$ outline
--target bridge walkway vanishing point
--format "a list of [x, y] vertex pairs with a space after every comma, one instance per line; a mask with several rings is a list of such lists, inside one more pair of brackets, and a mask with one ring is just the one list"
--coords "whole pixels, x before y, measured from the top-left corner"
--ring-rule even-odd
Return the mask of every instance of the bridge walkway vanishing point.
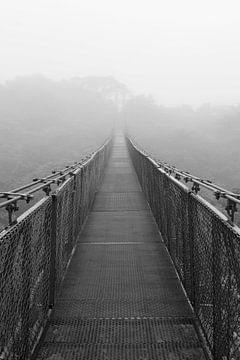
[[158, 230], [150, 209], [143, 195], [130, 159], [123, 135], [119, 132], [115, 137], [112, 154], [101, 185], [95, 199], [93, 207], [83, 231], [80, 235], [75, 252], [60, 291], [47, 329], [39, 346], [36, 360], [78, 360], [82, 359], [103, 360], [145, 360], [164, 359], [175, 360], [206, 359], [195, 326], [195, 319], [192, 311]]

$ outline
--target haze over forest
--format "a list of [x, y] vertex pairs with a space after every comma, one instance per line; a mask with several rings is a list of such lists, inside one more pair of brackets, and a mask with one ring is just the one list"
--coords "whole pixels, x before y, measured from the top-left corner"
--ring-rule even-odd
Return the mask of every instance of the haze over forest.
[[[79, 157], [97, 148], [109, 135], [117, 119], [126, 124], [130, 133], [141, 145], [153, 155], [178, 167], [192, 172], [200, 177], [209, 178], [223, 186], [234, 187], [240, 187], [239, 181], [240, 177], [239, 143], [240, 127], [240, 106], [212, 106], [206, 103], [197, 109], [193, 109], [189, 106], [172, 107], [158, 106], [152, 98], [144, 95], [133, 96], [125, 85], [110, 77], [93, 77], [75, 78], [59, 82], [53, 81], [39, 75], [30, 77], [22, 77], [8, 82], [0, 88], [0, 145], [1, 149], [0, 166], [0, 183], [3, 190], [16, 186], [37, 174], [43, 175], [54, 168], [79, 160]], [[120, 99], [124, 102], [120, 110], [119, 104]]]
[[124, 0], [120, 1], [108, 0], [81, 1], [77, 0], [43, 0], [39, 1], [25, 0], [7, 0], [0, 3], [0, 34], [1, 52], [0, 83], [15, 77], [40, 73], [51, 79], [59, 80], [63, 78], [82, 77], [90, 75], [101, 76], [111, 76], [128, 86], [135, 93], [152, 94], [157, 103], [169, 106], [179, 106], [185, 103], [196, 107], [207, 102], [218, 105], [238, 104], [240, 91], [240, 24], [239, 19], [240, 5], [238, 0], [203, 0], [199, 1], [189, 0], [171, 0], [165, 1], [157, 0]]
[[206, 104], [195, 110], [189, 106], [173, 107], [158, 106], [150, 96], [133, 96], [127, 86], [111, 77], [93, 77], [77, 78], [56, 82], [39, 75], [30, 77], [22, 77], [8, 82], [0, 88], [0, 187], [3, 192], [29, 182], [35, 177], [42, 177], [47, 175], [53, 170], [59, 169], [76, 161], [102, 144], [109, 135], [116, 123], [121, 123], [126, 126], [131, 136], [145, 149], [157, 158], [190, 172], [202, 178], [211, 180], [227, 188], [240, 192], [240, 162], [239, 158], [240, 114], [240, 106], [213, 106]]
[[37, 2], [30, 0], [10, 0], [0, 4], [0, 31], [1, 53], [0, 80], [0, 190], [8, 190], [76, 161], [100, 145], [109, 134], [114, 124], [121, 122], [126, 124], [131, 135], [141, 146], [158, 158], [197, 175], [214, 181], [222, 186], [239, 191], [240, 185], [239, 135], [240, 131], [240, 43], [239, 0], [204, 0], [197, 2], [191, 0], [149, 1], [125, 0], [118, 2], [110, 0], [80, 2], [76, 0], [44, 0]]

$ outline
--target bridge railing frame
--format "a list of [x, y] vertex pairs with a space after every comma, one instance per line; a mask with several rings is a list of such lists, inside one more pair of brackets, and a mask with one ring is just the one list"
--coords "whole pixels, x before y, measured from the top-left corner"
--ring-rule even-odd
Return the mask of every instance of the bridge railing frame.
[[54, 304], [55, 298], [65, 274], [76, 245], [78, 236], [83, 226], [93, 202], [96, 191], [103, 175], [104, 168], [110, 155], [112, 141], [110, 138], [103, 146], [89, 156], [55, 192], [41, 200], [18, 218], [17, 222], [4, 231], [0, 233], [0, 359], [17, 360], [30, 359], [36, 347], [48, 320]]
[[199, 323], [208, 352], [213, 360], [236, 360], [240, 358], [240, 235], [239, 228], [229, 222], [228, 218], [200, 196], [194, 193], [186, 186], [159, 167], [158, 163], [126, 137], [129, 152], [141, 185], [156, 221], [161, 234], [190, 301]]

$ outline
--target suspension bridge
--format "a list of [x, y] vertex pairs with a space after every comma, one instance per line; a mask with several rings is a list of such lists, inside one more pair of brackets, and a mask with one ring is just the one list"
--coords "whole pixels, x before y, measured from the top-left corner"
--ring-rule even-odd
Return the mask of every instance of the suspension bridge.
[[[219, 188], [215, 188], [216, 196], [222, 196], [228, 200], [230, 219], [201, 198], [197, 193], [198, 185], [211, 186], [164, 164], [158, 163], [119, 131], [99, 149], [84, 160], [51, 175], [8, 193], [2, 193], [0, 206], [7, 209], [9, 216], [9, 225], [0, 235], [0, 359], [23, 360], [78, 360], [82, 359], [109, 360], [208, 360], [236, 360], [240, 358], [240, 234], [233, 222], [238, 197]], [[32, 194], [42, 188], [47, 195], [18, 218], [13, 218], [20, 200], [30, 201]], [[179, 180], [182, 175], [194, 182], [195, 191], [191, 190]]]

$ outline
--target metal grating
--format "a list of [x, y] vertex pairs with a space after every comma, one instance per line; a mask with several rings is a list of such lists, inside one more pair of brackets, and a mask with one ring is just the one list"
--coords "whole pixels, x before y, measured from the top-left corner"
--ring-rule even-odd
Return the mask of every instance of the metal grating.
[[[96, 196], [92, 211], [78, 241], [76, 250], [59, 293], [44, 340], [38, 353], [37, 360], [80, 360], [153, 360], [157, 359], [176, 360], [204, 360], [205, 356], [194, 326], [194, 318], [191, 308], [160, 236], [155, 222], [140, 188], [126, 151], [125, 145], [117, 146], [115, 144], [112, 157], [106, 170], [102, 185]], [[122, 136], [117, 139], [122, 144]]]
[[107, 211], [138, 210], [144, 210], [148, 209], [148, 206], [146, 202], [142, 193], [143, 192], [121, 193], [102, 193], [98, 192], [96, 196], [94, 205], [92, 211]]
[[[126, 169], [121, 168], [117, 167], [110, 167], [110, 169], [109, 167], [105, 173], [105, 177], [104, 181], [107, 177], [108, 179], [108, 175], [119, 175], [126, 174], [124, 175], [131, 174], [132, 174], [132, 170], [128, 167], [126, 167]], [[103, 183], [104, 185], [104, 182]]]
[[118, 159], [127, 160], [127, 162], [129, 161], [129, 157], [127, 153], [128, 152], [113, 152], [110, 159], [114, 160]]
[[107, 172], [105, 176], [104, 181], [102, 185], [99, 190], [101, 192], [129, 192], [140, 191], [141, 189], [138, 181], [135, 175], [131, 173], [116, 173]]
[[[144, 211], [131, 211], [131, 218], [128, 211], [110, 212], [91, 212], [87, 223], [79, 240], [79, 242], [93, 243], [100, 242], [146, 242], [150, 243], [155, 242], [159, 242], [159, 235], [158, 230], [149, 210]], [[111, 226], [107, 225], [111, 222]]]
[[123, 171], [130, 170], [132, 171], [133, 170], [132, 165], [130, 160], [128, 161], [126, 161], [126, 159], [119, 158], [121, 159], [115, 159], [115, 161], [110, 161], [107, 169], [105, 170], [107, 171], [108, 168], [121, 168]]
[[199, 342], [192, 321], [187, 319], [157, 318], [123, 318], [113, 319], [76, 319], [64, 321], [55, 319], [50, 322], [47, 333], [45, 338], [45, 342], [67, 342], [83, 344], [85, 343], [92, 344], [102, 343], [105, 344], [114, 344], [118, 343], [133, 344], [155, 343], [166, 344], [170, 342], [181, 347], [184, 343], [184, 347], [199, 347]]
[[199, 321], [204, 338], [212, 357], [217, 360], [240, 360], [240, 329], [239, 325], [240, 295], [239, 261], [240, 255], [240, 237], [238, 229], [229, 223], [205, 200], [191, 192], [182, 184], [159, 168], [157, 164], [134, 146], [129, 139], [128, 144], [132, 160], [140, 182], [169, 252], [182, 281]]
[[137, 297], [133, 296], [129, 299], [128, 297], [117, 299], [90, 299], [88, 298], [83, 300], [59, 299], [54, 310], [53, 315], [56, 318], [68, 319], [73, 318], [85, 319], [92, 318], [107, 318], [130, 317], [168, 317], [177, 318], [179, 317], [192, 318], [193, 314], [188, 304], [185, 299], [178, 300], [166, 298], [164, 300], [160, 301], [158, 296], [154, 297], [145, 297], [144, 300], [142, 296]]
[[182, 346], [171, 347], [164, 344], [124, 344], [102, 345], [103, 344], [92, 345], [57, 344], [48, 345], [42, 349], [37, 360], [84, 360], [88, 359], [95, 360], [173, 360], [205, 360], [204, 354], [201, 348], [189, 348]]
[[109, 155], [111, 142], [107, 141], [101, 148], [84, 161], [80, 169], [76, 170], [69, 179], [59, 186], [55, 192], [40, 201], [23, 214], [10, 226], [0, 234], [0, 359], [7, 360], [24, 360], [29, 359], [49, 318], [49, 309], [53, 306], [55, 296], [59, 288], [77, 238], [78, 234], [91, 206], [96, 190]]
[[30, 349], [34, 346], [40, 330], [45, 323], [47, 315], [49, 302], [49, 284], [50, 268], [51, 246], [52, 206], [51, 197], [39, 202], [21, 217], [20, 221], [0, 237], [0, 359], [19, 359], [19, 354], [23, 355], [22, 359], [27, 359], [29, 355]]

